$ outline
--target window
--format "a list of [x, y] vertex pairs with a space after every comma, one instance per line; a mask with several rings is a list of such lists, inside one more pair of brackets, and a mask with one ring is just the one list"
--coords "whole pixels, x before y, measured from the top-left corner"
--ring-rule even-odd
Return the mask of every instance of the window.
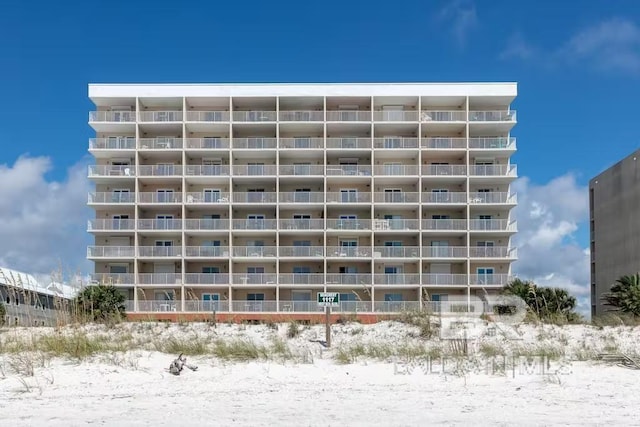
[[306, 148], [310, 148], [310, 140], [312, 140], [308, 137], [295, 137], [294, 140], [294, 148], [299, 148], [301, 149]]
[[172, 215], [163, 214], [159, 214], [157, 215], [156, 216], [156, 228], [154, 229], [163, 229], [165, 230], [172, 229], [172, 221], [175, 217]]
[[220, 200], [220, 196], [221, 192], [219, 189], [205, 189], [203, 190], [204, 202], [208, 203], [217, 202]]
[[202, 268], [202, 273], [205, 274], [219, 274], [220, 272], [220, 271], [219, 267], [211, 266], [205, 266], [203, 267]]
[[247, 272], [246, 283], [249, 284], [262, 284], [263, 282], [263, 275], [265, 270], [264, 267], [247, 267]]
[[133, 200], [130, 193], [130, 189], [114, 189], [112, 192], [112, 202], [115, 203], [125, 203], [132, 202]]
[[260, 163], [253, 162], [249, 163], [248, 162], [247, 174], [250, 175], [263, 175], [264, 169], [264, 163]]
[[219, 137], [204, 137], [203, 140], [203, 148], [208, 149], [214, 149], [223, 148], [221, 138]]
[[129, 216], [128, 214], [115, 214], [112, 218], [112, 226], [114, 230], [123, 230], [128, 228], [128, 224]]
[[385, 293], [384, 296], [384, 301], [386, 302], [390, 302], [403, 301], [403, 295], [400, 293]]
[[174, 169], [174, 164], [170, 163], [158, 163], [155, 167], [155, 175], [160, 176], [168, 176], [173, 175], [175, 174]]
[[404, 202], [403, 194], [402, 193], [402, 189], [391, 188], [389, 189], [384, 189], [384, 201], [387, 203], [395, 203]]
[[174, 201], [174, 196], [173, 198], [174, 190], [172, 189], [157, 189], [156, 192], [157, 202], [160, 203], [173, 203]]
[[202, 293], [203, 309], [206, 311], [220, 311], [220, 293]]
[[202, 158], [202, 175], [222, 175], [222, 159], [212, 159]]
[[298, 203], [309, 203], [310, 201], [310, 195], [311, 189], [309, 188], [296, 188], [298, 189], [295, 189], [294, 201]]
[[388, 137], [384, 137], [384, 149], [402, 148], [402, 139], [401, 137], [393, 136], [386, 136]]
[[264, 301], [264, 293], [248, 293], [247, 296], [247, 301]]
[[403, 167], [402, 163], [398, 162], [386, 162], [388, 163], [384, 163], [384, 174], [387, 175], [402, 175], [403, 173]]
[[247, 201], [253, 203], [259, 203], [264, 202], [264, 188], [249, 188], [251, 189], [247, 189]]
[[498, 284], [500, 283], [495, 283], [496, 281], [493, 276], [494, 272], [494, 268], [490, 267], [478, 267], [477, 270], [478, 280], [478, 284]]
[[432, 201], [435, 203], [445, 203], [450, 202], [450, 198], [449, 191], [448, 189], [432, 189]]
[[294, 163], [294, 175], [310, 175], [311, 173], [311, 163], [309, 162], [304, 162], [302, 163]]
[[357, 189], [341, 189], [340, 192], [341, 196], [340, 200], [342, 203], [357, 202], [358, 200]]
[[[252, 149], [260, 149], [264, 148], [264, 138], [260, 137], [249, 137], [251, 138], [247, 138], [247, 148]], [[255, 112], [250, 112], [250, 114], [253, 114], [257, 112]]]

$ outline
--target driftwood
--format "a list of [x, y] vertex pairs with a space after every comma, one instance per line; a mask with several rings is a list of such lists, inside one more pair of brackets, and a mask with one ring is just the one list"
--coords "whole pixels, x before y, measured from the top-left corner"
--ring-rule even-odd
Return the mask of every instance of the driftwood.
[[640, 359], [636, 358], [623, 354], [600, 354], [599, 359], [605, 362], [614, 363], [618, 366], [636, 370], [640, 370]]
[[187, 360], [182, 353], [171, 363], [169, 368], [169, 372], [174, 375], [179, 375], [185, 367], [195, 372], [199, 368], [196, 366], [187, 364]]

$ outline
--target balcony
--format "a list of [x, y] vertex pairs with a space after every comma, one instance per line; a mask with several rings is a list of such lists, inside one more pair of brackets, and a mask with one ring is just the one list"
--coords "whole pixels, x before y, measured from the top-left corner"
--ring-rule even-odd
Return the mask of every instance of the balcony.
[[426, 273], [422, 273], [422, 284], [429, 286], [467, 286], [468, 276], [465, 274], [446, 274]]
[[513, 259], [517, 258], [517, 248], [508, 247], [486, 246], [481, 247], [469, 247], [469, 256], [472, 258], [497, 258], [502, 259], [506, 258]]
[[277, 166], [273, 165], [238, 165], [233, 167], [233, 175], [240, 176], [261, 176], [270, 175], [275, 176], [277, 173]]
[[138, 148], [142, 150], [159, 150], [182, 149], [183, 147], [183, 138], [161, 137], [156, 138], [140, 138], [138, 144]]
[[470, 219], [470, 231], [502, 231], [517, 232], [516, 221], [512, 221], [505, 219]]
[[381, 138], [374, 138], [374, 149], [417, 149], [419, 145], [418, 138], [390, 137], [385, 137]]
[[217, 273], [185, 273], [185, 285], [229, 285], [229, 274]]
[[473, 176], [490, 177], [494, 176], [505, 177], [517, 177], [517, 165], [494, 165], [473, 165], [469, 166], [469, 173], [473, 178]]
[[136, 145], [135, 141], [135, 137], [128, 137], [125, 136], [121, 137], [95, 138], [89, 139], [89, 150], [135, 150]]
[[136, 121], [136, 111], [91, 111], [89, 114], [89, 122], [103, 122], [126, 123], [132, 123]]
[[135, 275], [128, 273], [94, 273], [90, 274], [90, 283], [96, 283], [106, 285], [135, 285]]
[[234, 111], [232, 116], [234, 122], [275, 122], [277, 119], [277, 115], [276, 111]]
[[229, 122], [231, 115], [229, 111], [188, 111], [186, 114], [186, 121], [191, 122], [201, 122], [208, 123], [225, 122]]
[[399, 273], [397, 274], [374, 274], [374, 284], [379, 285], [420, 285], [420, 274], [405, 274]]
[[354, 110], [350, 111], [346, 110], [339, 111], [326, 111], [326, 120], [336, 122], [371, 122], [371, 111], [364, 111]]
[[89, 165], [88, 170], [88, 177], [135, 177], [135, 170], [134, 166], [130, 165]]
[[219, 300], [215, 301], [211, 300], [186, 300], [184, 303], [185, 311], [188, 312], [229, 312], [229, 301]]
[[230, 222], [228, 219], [187, 219], [183, 221], [185, 225], [185, 230], [204, 231], [228, 231]]
[[166, 284], [175, 285], [175, 284], [182, 285], [182, 277], [181, 273], [139, 273], [138, 276], [138, 284], [143, 285], [168, 285]]
[[88, 227], [87, 231], [133, 231], [135, 228], [135, 221], [132, 219], [124, 219], [113, 218], [109, 219], [93, 219], [88, 221]]
[[467, 142], [466, 138], [437, 137], [423, 137], [421, 141], [421, 146], [422, 148], [438, 150], [465, 150], [467, 146]]
[[206, 137], [204, 138], [187, 138], [184, 140], [186, 149], [199, 150], [203, 150], [222, 149], [226, 150], [230, 148], [230, 138]]
[[505, 274], [469, 274], [470, 285], [475, 285], [488, 286], [486, 285], [495, 286], [504, 286], [514, 279], [512, 276]]
[[432, 164], [428, 165], [422, 165], [422, 176], [430, 176], [445, 177], [450, 176], [465, 177], [467, 169], [466, 165], [438, 165]]
[[256, 219], [242, 220], [236, 219], [238, 220], [232, 220], [233, 230], [276, 230], [277, 220], [273, 219]]
[[517, 195], [505, 192], [470, 192], [469, 195], [469, 203], [476, 204], [506, 204], [515, 205], [517, 202]]
[[[316, 301], [284, 301], [282, 300], [278, 302], [278, 307], [281, 312], [300, 312], [309, 313], [320, 312], [324, 312], [325, 308], [319, 306]], [[334, 307], [333, 312], [337, 311]]]
[[181, 122], [183, 119], [183, 115], [182, 111], [140, 111], [139, 114], [139, 122]]
[[324, 165], [316, 165], [298, 164], [296, 165], [279, 165], [280, 175], [285, 176], [308, 176], [312, 175], [319, 176], [324, 176]]
[[420, 256], [420, 248], [412, 246], [376, 246], [374, 249], [374, 258], [412, 258], [417, 260]]
[[372, 255], [372, 251], [370, 246], [328, 246], [326, 250], [327, 250], [327, 257], [348, 258], [370, 258]]
[[326, 174], [329, 176], [371, 176], [371, 166], [357, 165], [326, 165]]
[[341, 192], [326, 192], [326, 203], [371, 203], [371, 192], [361, 192], [343, 191]]
[[183, 173], [183, 169], [182, 165], [164, 164], [158, 164], [154, 165], [138, 165], [138, 175], [141, 177], [181, 177]]
[[302, 137], [298, 138], [279, 138], [279, 149], [322, 149], [324, 146], [324, 138], [313, 138]]
[[467, 114], [466, 111], [440, 111], [422, 110], [420, 117], [420, 121], [424, 123], [425, 122], [466, 122], [467, 118]]
[[182, 248], [179, 244], [178, 246], [138, 246], [138, 257], [177, 257], [181, 256], [182, 252]]
[[469, 111], [469, 121], [472, 122], [516, 122], [516, 111], [512, 110], [503, 110], [501, 111]]
[[277, 275], [274, 273], [233, 273], [232, 276], [232, 284], [237, 285], [267, 285], [274, 286], [277, 282]]
[[393, 313], [413, 311], [417, 311], [420, 310], [420, 301], [375, 301], [373, 305], [374, 305], [374, 312]]
[[[324, 286], [325, 282], [325, 278], [324, 274], [304, 273], [281, 273], [278, 277], [278, 283], [281, 285], [295, 285], [299, 284], [306, 285], [317, 285]], [[312, 302], [317, 306], [317, 301]]]
[[320, 121], [324, 121], [324, 111], [279, 111], [279, 121], [298, 122], [305, 122]]
[[374, 167], [374, 174], [378, 176], [402, 176], [419, 175], [419, 167], [415, 165], [391, 164], [386, 164], [384, 165], [379, 165]]
[[159, 230], [166, 231], [170, 230], [174, 231], [178, 231], [182, 229], [182, 219], [139, 219], [137, 223], [139, 231], [148, 230], [161, 231]]
[[491, 137], [489, 138], [469, 138], [469, 148], [473, 150], [475, 149], [480, 150], [516, 150], [516, 138], [498, 137]]
[[364, 274], [350, 273], [342, 273], [336, 274], [332, 273], [326, 275], [326, 282], [327, 286], [334, 285], [372, 285], [372, 275], [369, 273]]
[[386, 192], [374, 192], [374, 199], [375, 203], [419, 203], [420, 193], [416, 192], [403, 192], [390, 191]]
[[194, 258], [229, 258], [229, 246], [213, 246], [203, 245], [201, 246], [185, 246], [185, 257]]
[[277, 308], [277, 301], [248, 301], [232, 301], [231, 306], [232, 311], [237, 312], [276, 312]]
[[252, 203], [264, 204], [271, 203], [276, 204], [278, 197], [278, 193], [272, 192], [232, 192], [233, 203], [237, 203], [254, 204]]
[[250, 138], [233, 138], [232, 143], [232, 149], [250, 149], [254, 150], [271, 149], [277, 149], [277, 139], [268, 137], [254, 137]]
[[427, 204], [467, 204], [467, 192], [426, 192], [422, 194], [422, 203]]
[[371, 220], [365, 219], [327, 219], [327, 230], [371, 230]]
[[132, 246], [87, 246], [87, 258], [133, 258], [135, 254], [135, 248]]
[[279, 193], [279, 203], [324, 203], [325, 192], [310, 192], [300, 191], [298, 192], [283, 192]]
[[232, 248], [232, 253], [234, 257], [254, 258], [276, 257], [278, 252], [278, 246], [237, 246]]
[[318, 257], [322, 258], [324, 255], [324, 246], [279, 246], [279, 256], [283, 258], [296, 257], [311, 257], [316, 258]]
[[324, 230], [324, 219], [280, 219], [280, 230]]
[[119, 192], [92, 192], [88, 194], [88, 204], [128, 204], [135, 203], [136, 196], [134, 192], [121, 191]]
[[183, 194], [180, 192], [142, 192], [138, 194], [138, 203], [149, 204], [177, 204], [182, 203], [183, 198]]
[[212, 177], [214, 176], [227, 177], [230, 175], [230, 167], [227, 165], [187, 165], [185, 168], [185, 172], [187, 176], [191, 176], [195, 177], [200, 176], [205, 177], [203, 176]]
[[467, 246], [422, 246], [422, 258], [433, 259], [442, 259], [463, 258], [467, 257]]
[[417, 231], [419, 228], [419, 220], [409, 219], [374, 219], [373, 222], [373, 231]]
[[[142, 312], [175, 312], [181, 310], [181, 302], [173, 300], [137, 300], [137, 311]], [[126, 301], [130, 306], [135, 308], [135, 301]]]
[[230, 193], [226, 192], [210, 191], [205, 191], [203, 192], [187, 192], [186, 195], [185, 200], [187, 204], [220, 204], [229, 203], [230, 197]]
[[342, 150], [359, 149], [372, 149], [372, 138], [346, 137], [341, 137], [337, 138], [326, 138], [326, 149], [338, 149]]
[[422, 229], [429, 231], [466, 231], [467, 227], [467, 219], [424, 219], [422, 222]]
[[396, 110], [392, 111], [374, 111], [374, 121], [391, 122], [417, 122], [419, 115], [418, 111], [407, 111]]

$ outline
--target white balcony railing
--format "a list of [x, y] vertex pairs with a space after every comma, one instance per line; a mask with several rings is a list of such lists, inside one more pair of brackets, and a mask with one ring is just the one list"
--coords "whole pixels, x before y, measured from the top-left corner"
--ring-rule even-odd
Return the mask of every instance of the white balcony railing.
[[381, 176], [395, 176], [418, 175], [419, 173], [419, 167], [416, 165], [390, 164], [384, 165], [378, 165], [374, 167], [374, 174]]
[[371, 203], [371, 192], [357, 192], [345, 191], [343, 192], [326, 192], [326, 203]]
[[158, 164], [154, 165], [138, 165], [138, 175], [148, 177], [180, 177], [183, 173], [183, 169], [182, 165], [166, 164]]
[[374, 274], [374, 283], [377, 285], [413, 285], [420, 284], [420, 274], [407, 274], [400, 273], [396, 274]]
[[188, 312], [229, 312], [229, 302], [224, 300], [186, 300], [184, 303], [185, 311]]
[[372, 138], [352, 137], [326, 138], [326, 149], [372, 149]]
[[511, 231], [515, 232], [517, 228], [515, 221], [511, 221], [507, 219], [469, 219], [470, 225], [470, 230], [475, 231]]
[[457, 230], [461, 231], [466, 230], [467, 224], [467, 219], [426, 219], [422, 221], [422, 226], [423, 230], [436, 231], [450, 231]]
[[135, 166], [131, 165], [88, 165], [88, 173], [89, 177], [135, 177]]
[[89, 150], [135, 150], [136, 145], [134, 136], [124, 136], [120, 137], [94, 138], [89, 139]]
[[375, 301], [373, 305], [374, 305], [374, 311], [377, 312], [390, 313], [394, 313], [412, 311], [416, 311], [420, 309], [420, 301]]
[[182, 252], [182, 246], [178, 245], [179, 246], [138, 246], [138, 256], [143, 257], [177, 257], [181, 256]]
[[295, 165], [279, 165], [280, 175], [306, 176], [313, 175], [323, 176], [324, 172], [324, 168], [325, 169], [323, 165], [316, 165], [299, 164]]
[[137, 300], [137, 311], [142, 312], [175, 312], [181, 310], [181, 302], [174, 300]]
[[349, 273], [339, 274], [331, 273], [326, 275], [326, 282], [327, 286], [334, 285], [372, 285], [372, 275], [369, 273], [361, 274]]
[[326, 174], [330, 176], [371, 176], [371, 166], [359, 165], [326, 165]]
[[469, 202], [473, 204], [514, 204], [517, 202], [517, 198], [515, 194], [511, 194], [506, 192], [470, 192], [469, 195]]
[[230, 172], [230, 166], [226, 165], [187, 165], [185, 168], [185, 174], [188, 176], [206, 176], [210, 177], [215, 176], [229, 176]]
[[165, 137], [157, 137], [155, 138], [143, 138], [139, 139], [138, 144], [138, 148], [144, 150], [158, 150], [183, 149], [183, 138]]
[[181, 273], [139, 273], [138, 276], [138, 283], [142, 285], [157, 284], [172, 284], [170, 285], [178, 284], [182, 284], [182, 277]]
[[183, 197], [183, 192], [169, 192], [163, 191], [161, 192], [143, 192], [137, 193], [138, 199], [138, 203], [155, 204], [163, 204], [182, 203]]
[[135, 275], [130, 273], [91, 273], [90, 278], [91, 282], [97, 282], [98, 284], [111, 285], [133, 285], [136, 283], [135, 279]]
[[469, 122], [486, 122], [488, 121], [493, 122], [516, 122], [516, 111], [512, 110], [504, 110], [500, 111], [469, 111]]
[[419, 203], [420, 197], [420, 193], [416, 192], [403, 192], [390, 191], [386, 192], [374, 192], [374, 201], [377, 203]]
[[320, 246], [279, 246], [279, 257], [324, 257], [324, 247]]
[[407, 219], [374, 219], [373, 222], [373, 231], [396, 231], [419, 230], [419, 220]]
[[230, 148], [230, 138], [208, 137], [203, 138], [186, 138], [184, 141], [185, 147], [188, 149], [202, 149], [206, 150], [217, 149], [225, 149], [225, 150]]
[[104, 122], [127, 123], [132, 123], [136, 121], [136, 111], [91, 111], [89, 114], [89, 122]]
[[217, 230], [224, 231], [229, 230], [230, 221], [227, 219], [185, 219], [185, 230], [191, 230], [210, 231]]
[[96, 219], [88, 220], [88, 231], [133, 231], [135, 228], [135, 220], [131, 219], [126, 219], [112, 218], [110, 219]]
[[88, 194], [88, 204], [124, 204], [135, 203], [136, 196], [133, 191], [118, 191], [116, 192], [92, 192]]
[[469, 274], [469, 280], [471, 285], [496, 285], [503, 286], [509, 283], [513, 278], [512, 276], [505, 274]]
[[139, 230], [161, 230], [165, 231], [178, 230], [182, 229], [182, 219], [138, 219], [137, 225]]
[[324, 274], [304, 273], [282, 273], [278, 275], [278, 283], [281, 285], [299, 284], [303, 284], [324, 285], [325, 281], [325, 277]]
[[232, 220], [233, 230], [275, 230], [277, 225], [277, 220], [273, 219], [250, 219], [246, 220]]
[[277, 118], [277, 114], [276, 111], [233, 111], [233, 120], [239, 122], [275, 122]]
[[232, 169], [233, 169], [233, 175], [248, 176], [260, 176], [271, 175], [275, 176], [277, 172], [277, 166], [273, 165], [260, 165], [234, 165]]
[[422, 285], [439, 286], [467, 286], [468, 276], [465, 274], [448, 274], [426, 273], [422, 273]]
[[440, 165], [431, 164], [427, 165], [422, 165], [422, 175], [429, 176], [466, 176], [466, 172], [467, 168], [465, 165]]
[[274, 246], [234, 246], [232, 252], [234, 257], [257, 258], [272, 257], [276, 257], [278, 252], [278, 247]]
[[326, 249], [327, 253], [327, 257], [336, 257], [341, 258], [345, 257], [366, 258], [370, 258], [372, 255], [372, 250], [370, 246], [328, 246]]
[[188, 111], [186, 114], [186, 121], [191, 122], [228, 122], [230, 119], [230, 111]]
[[422, 110], [420, 117], [420, 121], [424, 123], [425, 122], [465, 122], [467, 119], [467, 115], [466, 111], [440, 111]]
[[439, 149], [446, 150], [462, 150], [466, 149], [467, 144], [467, 140], [465, 138], [447, 137], [423, 137], [421, 141], [421, 147], [423, 148], [439, 150]]
[[232, 143], [232, 149], [275, 149], [277, 146], [277, 139], [269, 137], [252, 137], [250, 138], [233, 138]]
[[274, 273], [233, 273], [232, 276], [232, 284], [237, 285], [275, 285], [277, 282], [277, 275]]
[[517, 177], [517, 165], [493, 165], [473, 165], [469, 166], [469, 174], [472, 176], [498, 176]]
[[283, 192], [279, 193], [279, 203], [324, 203], [325, 193], [321, 192], [311, 192], [301, 191], [299, 192]]
[[183, 119], [183, 115], [182, 111], [140, 111], [139, 114], [139, 120], [142, 122], [181, 122]]
[[472, 258], [517, 258], [517, 249], [509, 247], [500, 247], [495, 246], [491, 247], [469, 247], [469, 256]]
[[467, 203], [467, 192], [426, 192], [422, 194], [422, 203], [429, 204], [454, 204]]
[[467, 246], [422, 246], [422, 257], [425, 258], [467, 258]]
[[419, 111], [374, 111], [374, 121], [389, 121], [393, 122], [404, 121], [417, 121], [419, 116]]
[[228, 285], [230, 278], [229, 274], [223, 273], [185, 273], [185, 284], [190, 285]]
[[500, 149], [512, 149], [512, 150], [516, 148], [516, 138], [500, 137], [486, 137], [482, 138], [478, 137], [473, 138], [469, 138], [469, 148], [473, 150], [474, 149], [487, 149], [491, 150]]
[[131, 246], [88, 246], [87, 251], [87, 258], [133, 258], [135, 254], [135, 247]]
[[234, 203], [258, 203], [262, 204], [269, 203], [277, 203], [278, 193], [274, 192], [234, 192], [232, 194]]
[[295, 138], [279, 138], [279, 149], [322, 149], [324, 145], [324, 138], [314, 137], [299, 137]]
[[323, 230], [325, 221], [321, 219], [280, 219], [280, 230]]
[[371, 111], [360, 111], [356, 110], [352, 111], [343, 110], [339, 111], [326, 111], [326, 121], [340, 121], [344, 122], [363, 121], [371, 121]]
[[418, 259], [420, 256], [420, 248], [413, 246], [376, 246], [374, 249], [374, 258], [407, 258]]
[[324, 121], [324, 111], [282, 111], [282, 109], [279, 113], [279, 120], [282, 121], [304, 122], [315, 121]]
[[229, 203], [230, 199], [230, 193], [226, 192], [210, 191], [205, 191], [201, 192], [190, 192], [186, 193], [185, 198], [185, 202], [189, 204], [222, 204]]
[[379, 138], [374, 138], [374, 149], [417, 149], [419, 145], [418, 142], [418, 138], [412, 137], [383, 137]]
[[371, 230], [371, 220], [365, 219], [327, 219], [327, 229], [332, 230]]
[[229, 257], [229, 247], [225, 246], [215, 246], [204, 245], [200, 246], [185, 246], [185, 256], [188, 257], [201, 258], [199, 257], [212, 258], [225, 258]]

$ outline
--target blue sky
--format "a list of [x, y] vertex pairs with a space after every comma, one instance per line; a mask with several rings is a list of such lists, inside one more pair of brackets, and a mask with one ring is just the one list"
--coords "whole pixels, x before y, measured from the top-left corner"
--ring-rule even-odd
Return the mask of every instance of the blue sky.
[[[65, 193], [61, 189], [76, 187], [73, 180], [81, 178], [91, 130], [86, 123], [91, 104], [87, 97], [87, 83], [184, 82], [383, 82], [406, 81], [517, 81], [520, 93], [513, 107], [518, 110], [518, 122], [512, 134], [518, 138], [518, 151], [513, 159], [522, 177], [516, 188], [523, 193], [519, 216], [525, 217], [524, 231], [540, 232], [540, 227], [565, 230], [555, 244], [586, 248], [588, 237], [582, 192], [589, 179], [638, 147], [635, 100], [640, 98], [640, 1], [483, 1], [479, 0], [324, 2], [262, 1], [223, 2], [205, 1], [142, 1], [44, 2], [5, 0], [0, 13], [0, 56], [4, 65], [0, 70], [2, 94], [0, 172], [20, 174], [16, 160], [49, 158], [36, 169], [43, 173], [39, 185]], [[575, 194], [576, 200], [550, 195], [559, 191]], [[548, 213], [538, 225], [536, 209]], [[13, 208], [31, 205], [18, 199]], [[0, 261], [10, 261], [12, 257], [0, 254]], [[77, 243], [88, 240], [84, 234], [77, 239]], [[581, 209], [565, 206], [575, 202]], [[84, 270], [88, 264], [77, 261]]]

